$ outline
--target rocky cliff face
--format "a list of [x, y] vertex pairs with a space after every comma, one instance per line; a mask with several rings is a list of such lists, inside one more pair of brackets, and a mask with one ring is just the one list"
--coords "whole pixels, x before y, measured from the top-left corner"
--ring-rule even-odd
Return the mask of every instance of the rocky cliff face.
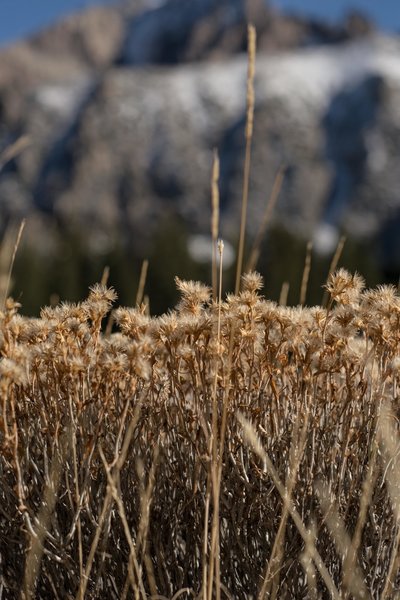
[[181, 216], [192, 233], [208, 233], [210, 216], [209, 183], [213, 148], [218, 147], [221, 163], [221, 226], [224, 237], [234, 239], [238, 230], [244, 139], [246, 72], [246, 22], [250, 15], [259, 32], [256, 83], [256, 108], [249, 215], [249, 233], [255, 234], [278, 167], [286, 165], [286, 177], [274, 219], [309, 240], [319, 224], [348, 229], [353, 235], [376, 236], [400, 213], [398, 155], [400, 144], [400, 40], [373, 33], [365, 20], [354, 15], [336, 29], [279, 15], [259, 2], [200, 0], [173, 0], [150, 12], [97, 8], [65, 22], [33, 39], [2, 51], [0, 86], [0, 152], [22, 134], [29, 135], [31, 146], [1, 169], [0, 178], [0, 217], [3, 230], [10, 221], [29, 215], [27, 234], [35, 242], [50, 222], [84, 231], [94, 249], [112, 245], [116, 238], [129, 240], [132, 246], [146, 244], [158, 221], [167, 212]]

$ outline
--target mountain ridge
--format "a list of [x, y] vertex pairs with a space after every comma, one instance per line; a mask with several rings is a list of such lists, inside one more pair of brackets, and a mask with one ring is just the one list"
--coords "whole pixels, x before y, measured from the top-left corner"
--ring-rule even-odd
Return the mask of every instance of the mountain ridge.
[[[177, 0], [155, 10], [135, 14], [111, 8], [92, 9], [1, 53], [6, 67], [0, 79], [0, 141], [3, 148], [22, 134], [29, 136], [33, 145], [0, 172], [0, 216], [3, 230], [10, 222], [29, 216], [32, 242], [36, 244], [41, 232], [49, 230], [49, 219], [66, 228], [72, 223], [88, 235], [94, 249], [113, 244], [122, 234], [140, 246], [151, 236], [156, 224], [168, 210], [182, 218], [192, 233], [206, 233], [209, 227], [209, 181], [213, 146], [220, 148], [221, 180], [222, 234], [232, 240], [236, 234], [240, 208], [246, 77], [246, 58], [244, 51], [247, 10], [260, 15], [256, 83], [256, 127], [254, 139], [249, 216], [249, 233], [255, 233], [277, 170], [283, 163], [287, 165], [287, 175], [274, 219], [308, 239], [323, 216], [334, 169], [347, 171], [340, 154], [327, 162], [327, 135], [322, 122], [336, 94], [344, 93], [339, 110], [350, 111], [351, 91], [346, 95], [346, 89], [375, 74], [382, 78], [383, 95], [374, 102], [374, 121], [354, 132], [366, 147], [366, 158], [350, 158], [363, 161], [363, 177], [349, 189], [351, 198], [335, 226], [349, 228], [356, 235], [376, 236], [389, 218], [398, 213], [396, 155], [400, 126], [395, 106], [400, 97], [400, 74], [395, 58], [400, 56], [400, 43], [396, 37], [378, 34], [357, 14], [337, 29], [279, 15], [266, 9], [262, 16], [259, 3], [223, 2], [224, 7], [236, 6], [237, 12], [223, 36], [215, 33], [227, 17], [222, 8], [210, 0], [208, 12], [191, 25], [191, 36], [176, 55], [176, 62], [137, 61], [128, 42], [142, 22], [150, 20], [156, 32], [149, 39], [149, 49], [157, 55], [165, 46], [166, 11], [170, 10], [171, 21], [180, 4]], [[320, 43], [315, 44], [315, 30], [319, 29]]]

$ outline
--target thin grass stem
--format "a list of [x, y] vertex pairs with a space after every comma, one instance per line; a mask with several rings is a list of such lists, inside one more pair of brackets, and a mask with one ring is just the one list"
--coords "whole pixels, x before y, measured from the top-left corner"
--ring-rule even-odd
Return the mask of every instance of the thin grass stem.
[[276, 173], [272, 189], [266, 205], [261, 223], [254, 242], [246, 268], [246, 272], [250, 272], [256, 269], [260, 254], [263, 241], [280, 193], [284, 179], [286, 167], [281, 166]]
[[236, 277], [235, 284], [235, 294], [239, 294], [243, 263], [248, 203], [250, 174], [251, 152], [251, 146], [253, 133], [254, 111], [255, 98], [254, 89], [255, 64], [256, 52], [256, 31], [253, 25], [248, 25], [248, 63], [247, 86], [247, 104], [246, 117], [245, 140], [246, 140], [244, 170], [241, 213], [240, 230], [237, 259]]

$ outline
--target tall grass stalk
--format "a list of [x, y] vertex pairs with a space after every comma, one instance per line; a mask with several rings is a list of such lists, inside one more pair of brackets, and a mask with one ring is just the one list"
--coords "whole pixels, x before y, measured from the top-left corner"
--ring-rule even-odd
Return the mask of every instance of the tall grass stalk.
[[[352, 542], [333, 499], [328, 486], [320, 480], [316, 484], [317, 494], [322, 507], [326, 522], [344, 566], [346, 566], [346, 559], [351, 553]], [[365, 600], [370, 598], [364, 582], [364, 576], [353, 554], [351, 564], [352, 570], [349, 572], [344, 570], [343, 579], [344, 589], [349, 593], [351, 597], [360, 600]]]
[[144, 293], [146, 282], [148, 270], [149, 262], [147, 259], [144, 259], [142, 263], [137, 293], [136, 298], [135, 305], [138, 306], [142, 303], [144, 297]]
[[258, 231], [254, 240], [250, 256], [246, 268], [246, 272], [251, 272], [256, 269], [260, 254], [263, 241], [275, 207], [278, 200], [284, 179], [285, 171], [285, 167], [281, 166], [278, 170], [275, 176], [273, 186], [265, 208], [262, 220]]
[[5, 165], [9, 162], [15, 158], [31, 145], [31, 140], [30, 136], [26, 135], [22, 135], [12, 144], [5, 149], [0, 155], [0, 173]]
[[222, 351], [221, 342], [221, 323], [222, 289], [223, 253], [224, 245], [222, 240], [218, 241], [219, 259], [218, 313], [217, 326], [217, 351], [215, 356], [214, 377], [212, 396], [212, 428], [211, 432], [212, 446], [212, 450], [210, 460], [210, 476], [213, 504], [213, 513], [211, 533], [210, 556], [208, 572], [208, 600], [212, 600], [214, 589], [216, 599], [220, 600], [221, 586], [219, 535], [220, 521], [219, 511], [220, 495], [220, 471], [219, 466], [221, 457], [219, 455], [219, 445], [218, 441], [222, 439], [218, 426], [218, 378], [221, 377], [221, 355]]
[[45, 484], [45, 487], [39, 510], [32, 526], [28, 528], [28, 534], [30, 538], [29, 550], [27, 554], [25, 566], [24, 579], [22, 587], [22, 596], [23, 600], [29, 600], [36, 597], [35, 589], [42, 559], [45, 539], [49, 534], [51, 527], [51, 522], [55, 507], [61, 478], [63, 473], [63, 466], [68, 457], [71, 448], [70, 444], [72, 424], [71, 423], [60, 439], [60, 443], [52, 459], [49, 472], [49, 477]]
[[245, 156], [243, 181], [242, 202], [240, 228], [235, 285], [235, 294], [238, 294], [240, 287], [240, 282], [242, 273], [245, 241], [249, 187], [250, 176], [251, 146], [253, 133], [254, 115], [255, 96], [254, 91], [255, 64], [256, 56], [256, 31], [253, 25], [248, 25], [248, 62], [247, 85], [247, 105], [246, 116], [245, 139]]
[[[2, 296], [1, 305], [4, 309], [5, 304], [9, 291], [14, 264], [17, 252], [27, 220], [23, 219], [20, 224], [18, 231], [16, 232], [12, 229], [8, 231], [1, 247], [0, 258], [0, 281]], [[5, 271], [7, 268], [7, 273], [5, 276]], [[12, 241], [15, 236], [15, 242]]]
[[212, 249], [212, 281], [213, 299], [217, 299], [218, 289], [218, 272], [217, 249], [219, 230], [219, 179], [220, 169], [218, 152], [215, 149], [213, 159], [211, 183], [211, 198], [212, 204], [211, 227]]
[[[346, 240], [346, 236], [341, 236], [339, 240], [331, 261], [327, 276], [327, 282], [331, 276], [336, 270], [343, 252], [344, 247]], [[322, 306], [325, 307], [327, 306], [329, 299], [329, 295], [325, 290], [322, 301]]]
[[400, 437], [398, 433], [398, 429], [395, 425], [397, 418], [386, 401], [383, 401], [382, 408], [379, 416], [378, 429], [379, 441], [383, 456], [385, 480], [388, 486], [391, 501], [394, 515], [395, 533], [393, 537], [390, 561], [384, 587], [381, 596], [382, 600], [393, 596], [395, 589], [395, 578], [398, 577], [400, 570], [400, 462], [399, 457]]
[[310, 275], [311, 268], [312, 246], [312, 242], [308, 241], [306, 248], [306, 254], [305, 261], [302, 278], [300, 292], [300, 305], [304, 306], [306, 302], [308, 284]]
[[279, 298], [279, 305], [283, 307], [287, 306], [289, 290], [290, 289], [290, 285], [288, 281], [284, 281], [282, 284], [280, 293]]

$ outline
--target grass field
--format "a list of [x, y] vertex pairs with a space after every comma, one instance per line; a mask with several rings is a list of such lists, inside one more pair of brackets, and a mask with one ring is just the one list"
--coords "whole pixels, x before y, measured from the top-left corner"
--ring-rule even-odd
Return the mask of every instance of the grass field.
[[112, 289], [95, 285], [84, 303], [43, 309], [40, 319], [20, 317], [17, 305], [9, 299], [1, 316], [0, 525], [1, 593], [8, 598], [117, 598], [180, 597], [217, 598], [395, 598], [399, 591], [400, 485], [398, 457], [400, 301], [393, 287], [363, 291], [361, 277], [339, 270], [328, 281], [330, 300], [325, 308], [285, 308], [260, 297], [261, 278], [254, 272], [243, 277], [241, 293], [212, 301], [210, 290], [201, 284], [176, 280], [182, 298], [176, 310], [156, 319], [147, 315], [145, 303], [134, 309], [118, 308], [114, 315], [119, 331], [100, 333], [115, 296]]

